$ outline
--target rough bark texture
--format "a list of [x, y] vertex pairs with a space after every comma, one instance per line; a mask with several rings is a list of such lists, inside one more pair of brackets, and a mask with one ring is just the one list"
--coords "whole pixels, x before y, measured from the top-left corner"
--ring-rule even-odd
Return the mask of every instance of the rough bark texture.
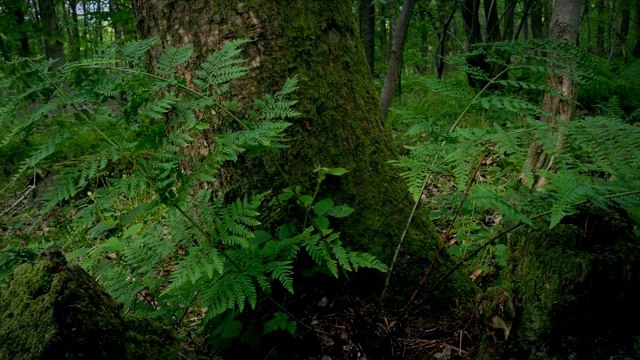
[[79, 266], [68, 264], [61, 253], [55, 251], [40, 257], [36, 262], [22, 265], [14, 270], [9, 288], [0, 295], [0, 358], [16, 360], [97, 359], [171, 359], [192, 358], [169, 333], [145, 319], [120, 316], [120, 306]]
[[[230, 96], [244, 103], [265, 93], [274, 93], [289, 77], [298, 76], [299, 88], [293, 95], [299, 101], [295, 109], [301, 113], [290, 129], [291, 148], [276, 154], [243, 159], [221, 179], [222, 185], [238, 196], [271, 190], [277, 192], [293, 185], [301, 185], [303, 193], [312, 194], [316, 183], [314, 169], [318, 166], [347, 168], [350, 172], [339, 178], [329, 176], [317, 198], [331, 197], [336, 203], [347, 203], [357, 210], [355, 214], [333, 224], [340, 231], [343, 242], [354, 249], [371, 251], [389, 263], [412, 206], [405, 185], [398, 176], [398, 170], [386, 163], [397, 155], [389, 131], [382, 119], [371, 76], [358, 40], [350, 1], [290, 1], [254, 0], [241, 3], [220, 1], [192, 1], [160, 2], [145, 0], [135, 0], [132, 4], [140, 37], [158, 36], [166, 47], [193, 43], [196, 55], [184, 71], [190, 72], [208, 55], [230, 39], [253, 39], [242, 55], [252, 67], [248, 75], [238, 81]], [[420, 213], [415, 219], [403, 252], [404, 274], [398, 272], [395, 290], [410, 292], [419, 279], [423, 266], [431, 261], [440, 241], [425, 213]], [[275, 206], [265, 210], [265, 225], [274, 233], [285, 221], [300, 225], [304, 219], [298, 206], [287, 208]], [[191, 151], [194, 156], [208, 147], [215, 138], [215, 132], [196, 139]], [[276, 161], [289, 176], [289, 181], [284, 180], [275, 166]], [[219, 123], [221, 119], [211, 119], [212, 123]], [[447, 255], [441, 261], [447, 264]]]
[[[567, 121], [572, 119], [575, 106], [575, 101], [577, 94], [577, 85], [571, 78], [550, 72], [547, 78], [547, 84], [567, 98], [561, 99], [550, 93], [545, 94], [543, 102], [543, 110], [552, 115], [541, 119], [548, 123], [555, 124], [557, 118]], [[576, 45], [578, 36], [580, 15], [580, 0], [557, 0], [552, 16], [549, 37]], [[533, 142], [529, 150], [529, 156], [525, 166], [525, 171], [534, 174], [540, 170], [555, 171], [555, 165], [554, 158], [545, 152], [539, 142]], [[536, 188], [544, 186], [547, 180], [543, 177], [538, 177], [535, 181]], [[563, 140], [559, 134], [558, 147], [560, 152]], [[549, 64], [549, 68], [556, 68], [556, 64]], [[522, 180], [526, 183], [523, 175]]]
[[382, 110], [383, 120], [387, 116], [401, 71], [404, 46], [407, 32], [409, 24], [415, 3], [415, 0], [405, 0], [402, 6], [402, 11], [398, 20], [390, 58], [389, 66], [380, 98], [380, 106]]

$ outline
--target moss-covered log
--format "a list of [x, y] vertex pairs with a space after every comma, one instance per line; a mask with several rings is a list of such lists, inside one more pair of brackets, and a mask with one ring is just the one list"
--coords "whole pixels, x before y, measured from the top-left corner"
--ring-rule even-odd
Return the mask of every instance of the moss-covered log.
[[41, 257], [34, 262], [21, 265], [15, 269], [10, 285], [0, 296], [0, 359], [24, 360], [39, 359], [170, 359], [191, 358], [188, 352], [165, 330], [146, 319], [120, 315], [120, 306], [80, 267], [69, 264], [61, 253], [55, 251]]
[[487, 291], [481, 303], [485, 325], [494, 337], [487, 339], [486, 358], [549, 359], [591, 359], [608, 358], [635, 359], [640, 357], [640, 309], [637, 305], [640, 301], [640, 245], [632, 227], [618, 216], [585, 213], [566, 220], [567, 222], [549, 230], [542, 223], [538, 229], [527, 229], [515, 232], [509, 241], [509, 254], [508, 267], [502, 272], [502, 286]]
[[[237, 195], [258, 193], [270, 190], [277, 192], [292, 185], [301, 186], [303, 193], [312, 194], [316, 183], [314, 171], [318, 166], [347, 168], [349, 173], [341, 177], [328, 177], [317, 199], [330, 197], [337, 203], [345, 203], [356, 209], [356, 213], [331, 225], [341, 231], [343, 241], [353, 249], [372, 252], [389, 264], [411, 211], [413, 204], [398, 169], [386, 163], [397, 156], [390, 130], [383, 121], [372, 79], [356, 33], [351, 0], [294, 0], [255, 0], [239, 2], [194, 0], [190, 1], [166, 1], [134, 0], [132, 5], [141, 38], [157, 36], [165, 46], [182, 46], [189, 43], [194, 44], [195, 58], [182, 70], [188, 75], [210, 54], [221, 47], [226, 41], [236, 39], [253, 39], [245, 48], [244, 57], [251, 66], [249, 74], [236, 83], [229, 97], [246, 104], [266, 93], [275, 93], [288, 79], [297, 75], [299, 88], [294, 94], [297, 104], [295, 108], [301, 115], [291, 121], [295, 124], [289, 129], [290, 147], [278, 154], [243, 159], [220, 180], [222, 187]], [[419, 212], [414, 220], [400, 258], [406, 264], [392, 283], [405, 295], [415, 288], [425, 267], [429, 265], [441, 240], [424, 212]], [[301, 224], [304, 216], [299, 209], [275, 207], [266, 211], [270, 217], [264, 221], [274, 232], [286, 222]], [[212, 118], [211, 132], [197, 139], [189, 151], [193, 161], [212, 144], [216, 130], [225, 125], [225, 119]], [[455, 275], [448, 290], [452, 294], [462, 288], [469, 292], [469, 283], [466, 277]], [[445, 254], [436, 268], [443, 271], [448, 267], [449, 257]], [[283, 168], [287, 176], [283, 177], [275, 164]], [[379, 282], [370, 288], [379, 289], [383, 282]]]

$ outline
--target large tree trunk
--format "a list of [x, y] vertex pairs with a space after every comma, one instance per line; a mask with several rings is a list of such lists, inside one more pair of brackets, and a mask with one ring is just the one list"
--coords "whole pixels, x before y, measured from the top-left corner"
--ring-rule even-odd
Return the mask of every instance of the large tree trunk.
[[[550, 73], [547, 77], [547, 84], [566, 98], [562, 99], [550, 93], [545, 94], [543, 102], [543, 110], [551, 115], [543, 118], [541, 120], [555, 125], [557, 118], [567, 121], [572, 120], [574, 109], [574, 104], [577, 94], [576, 82], [569, 77], [554, 73]], [[557, 0], [551, 20], [550, 33], [551, 38], [567, 42], [576, 45], [578, 36], [580, 16], [580, 0]], [[528, 159], [525, 165], [525, 174], [534, 174], [540, 170], [555, 171], [555, 163], [554, 158], [545, 152], [537, 141], [530, 146]], [[537, 189], [546, 185], [546, 179], [541, 176], [536, 179], [534, 184]], [[560, 135], [558, 142], [558, 153], [561, 149], [563, 140]], [[528, 176], [522, 176], [523, 182], [527, 185], [531, 185], [524, 179]], [[558, 67], [552, 63], [547, 65], [551, 68]]]
[[[231, 39], [254, 39], [246, 45], [243, 56], [251, 67], [248, 74], [237, 82], [230, 96], [243, 103], [267, 93], [274, 93], [289, 77], [298, 76], [299, 88], [294, 94], [298, 101], [296, 109], [301, 115], [294, 119], [289, 134], [291, 147], [279, 153], [242, 159], [220, 179], [221, 187], [239, 195], [275, 191], [296, 185], [302, 186], [302, 193], [313, 193], [316, 182], [314, 171], [318, 166], [347, 168], [350, 172], [339, 178], [326, 179], [318, 199], [330, 197], [337, 203], [347, 203], [357, 210], [355, 214], [336, 224], [344, 243], [353, 249], [370, 251], [389, 263], [412, 207], [412, 203], [397, 170], [386, 162], [397, 155], [390, 131], [383, 122], [371, 75], [358, 41], [350, 0], [314, 1], [257, 0], [237, 2], [195, 0], [170, 3], [148, 0], [133, 0], [133, 9], [139, 34], [142, 38], [157, 36], [165, 46], [180, 46], [193, 42], [196, 57], [186, 65], [185, 74], [195, 70], [200, 61]], [[415, 218], [401, 257], [414, 265], [404, 266], [406, 280], [392, 282], [399, 290], [412, 292], [407, 280], [414, 284], [422, 275], [421, 264], [429, 264], [441, 240], [423, 212]], [[264, 219], [265, 226], [274, 231], [286, 222], [302, 223], [304, 218], [299, 209], [274, 207]], [[198, 154], [212, 144], [215, 134], [211, 132], [195, 140], [190, 148], [191, 160], [196, 162]], [[276, 163], [283, 168], [286, 178], [279, 172]], [[214, 125], [222, 119], [209, 119]], [[151, 64], [158, 59], [152, 56]], [[414, 277], [406, 277], [409, 271]]]

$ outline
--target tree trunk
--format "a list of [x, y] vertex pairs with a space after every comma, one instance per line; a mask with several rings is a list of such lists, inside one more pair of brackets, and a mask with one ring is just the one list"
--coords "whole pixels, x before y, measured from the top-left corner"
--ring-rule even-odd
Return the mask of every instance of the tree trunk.
[[375, 40], [375, 7], [372, 0], [361, 0], [359, 7], [359, 27], [360, 39], [363, 45], [366, 60], [373, 75], [374, 72], [374, 62]]
[[604, 11], [605, 5], [604, 0], [596, 0], [595, 6], [597, 11], [596, 34], [595, 54], [599, 56], [603, 56], [605, 51], [604, 30], [605, 22], [604, 15]]
[[[516, 39], [514, 39], [514, 17], [515, 9], [517, 5], [517, 0], [505, 0], [504, 23], [504, 32], [502, 38], [503, 41], [517, 40], [517, 35], [519, 35], [519, 29], [516, 35]], [[523, 19], [526, 19], [527, 13], [526, 3], [525, 8], [523, 12]]]
[[[443, 13], [440, 17], [441, 27], [442, 30], [439, 34], [439, 39], [436, 57], [435, 61], [436, 65], [436, 77], [438, 80], [442, 79], [445, 67], [445, 57], [447, 53], [447, 40], [446, 42], [449, 27], [454, 18], [454, 16], [458, 8], [458, 2], [455, 2], [451, 11], [448, 15]], [[444, 0], [440, 0], [440, 5], [442, 6], [446, 5]]]
[[629, 31], [630, 22], [631, 4], [631, 0], [621, 0], [620, 7], [620, 26], [618, 35], [620, 42], [621, 46], [621, 50], [625, 59], [627, 56], [627, 49], [626, 45], [628, 37]]
[[428, 41], [428, 30], [426, 22], [427, 15], [425, 6], [422, 4], [417, 4], [420, 23], [419, 27], [420, 37], [420, 51], [421, 61], [417, 67], [418, 74], [425, 74], [427, 70], [428, 58], [428, 50], [429, 46]]
[[[547, 77], [547, 85], [565, 97], [565, 99], [561, 99], [550, 93], [545, 94], [543, 102], [543, 110], [552, 116], [543, 118], [541, 120], [555, 125], [557, 118], [567, 121], [572, 120], [574, 109], [574, 104], [577, 94], [577, 86], [571, 78], [557, 74], [551, 73]], [[550, 33], [551, 38], [568, 42], [575, 45], [578, 37], [580, 17], [580, 0], [557, 0], [551, 20]], [[554, 158], [546, 153], [537, 141], [530, 146], [528, 159], [525, 165], [525, 174], [534, 174], [540, 170], [556, 171]], [[546, 179], [542, 176], [535, 179], [535, 188], [546, 186]], [[563, 140], [561, 137], [558, 142], [558, 153], [561, 149]], [[524, 185], [530, 185], [525, 178], [527, 176], [521, 176]], [[550, 62], [547, 67], [553, 68], [558, 66]]]
[[44, 30], [45, 54], [47, 58], [56, 60], [49, 69], [53, 70], [62, 66], [65, 62], [63, 47], [63, 44], [60, 40], [60, 38], [57, 18], [55, 10], [55, 5], [53, 0], [38, 0], [40, 10], [42, 25]]
[[[169, 3], [150, 0], [133, 0], [132, 5], [140, 38], [158, 36], [164, 46], [180, 46], [193, 42], [195, 54], [183, 70], [187, 74], [197, 69], [197, 64], [227, 41], [233, 39], [253, 39], [245, 47], [243, 56], [251, 66], [248, 74], [235, 83], [229, 96], [242, 103], [278, 90], [288, 77], [298, 76], [299, 88], [294, 94], [297, 101], [296, 110], [301, 114], [289, 129], [290, 147], [278, 153], [242, 159], [220, 176], [220, 187], [229, 189], [228, 196], [260, 193], [270, 190], [276, 193], [285, 188], [300, 185], [302, 193], [313, 194], [316, 184], [315, 168], [320, 167], [344, 167], [350, 172], [338, 178], [331, 177], [325, 181], [317, 199], [330, 197], [337, 203], [347, 203], [357, 211], [334, 226], [340, 231], [344, 243], [352, 249], [370, 251], [389, 264], [412, 207], [412, 202], [396, 169], [387, 163], [396, 156], [396, 148], [392, 142], [390, 130], [383, 121], [371, 75], [357, 38], [350, 0], [321, 1], [255, 0], [239, 3], [235, 2], [198, 0]], [[403, 271], [394, 272], [392, 293], [409, 293], [422, 275], [421, 265], [431, 262], [440, 241], [425, 213], [420, 213], [414, 220], [403, 249]], [[265, 212], [264, 225], [267, 230], [275, 231], [286, 223], [302, 224], [305, 216], [296, 205], [289, 208], [274, 205]], [[195, 139], [190, 148], [190, 161], [197, 161], [198, 154], [214, 144], [215, 136], [214, 129]], [[219, 124], [221, 119], [211, 118], [211, 124]], [[158, 59], [152, 55], [150, 60], [153, 65]], [[277, 166], [282, 168], [287, 177], [282, 176]], [[372, 290], [382, 283], [373, 283]], [[462, 275], [458, 281], [466, 281]]]
[[[485, 42], [484, 41], [479, 20], [479, 16], [480, 0], [464, 0], [462, 10], [463, 18], [468, 37], [468, 45], [467, 50], [470, 51], [474, 44]], [[487, 63], [484, 54], [479, 54], [468, 58], [468, 64], [473, 67], [479, 69], [488, 75], [491, 71], [491, 67], [489, 63]], [[486, 85], [486, 81], [474, 77], [470, 74], [467, 74], [468, 83], [472, 87], [478, 89]]]
[[109, 10], [111, 14], [111, 26], [113, 27], [115, 40], [118, 41], [122, 39], [122, 34], [121, 25], [117, 22], [113, 20], [119, 10], [118, 4], [116, 0], [109, 0]]
[[72, 20], [71, 25], [71, 37], [69, 38], [70, 52], [70, 57], [73, 59], [80, 59], [80, 42], [79, 29], [77, 7], [77, 0], [69, 0], [70, 15]]
[[402, 7], [402, 11], [396, 27], [396, 32], [393, 43], [388, 70], [380, 99], [380, 106], [382, 110], [383, 119], [385, 119], [388, 113], [399, 76], [401, 68], [404, 46], [408, 27], [415, 2], [415, 0], [405, 0]]
[[640, 0], [636, 0], [636, 17], [635, 21], [636, 27], [636, 43], [633, 52], [633, 56], [636, 58], [640, 58]]
[[532, 5], [531, 6], [531, 27], [532, 35], [533, 39], [540, 39], [544, 37], [543, 32], [543, 21], [542, 19], [543, 15], [542, 4], [542, 0], [531, 0]]
[[19, 4], [15, 4], [14, 13], [16, 20], [17, 30], [19, 34], [19, 39], [20, 45], [19, 56], [24, 57], [28, 57], [31, 53], [29, 44], [29, 40], [27, 32], [25, 28], [25, 16], [23, 7], [25, 3], [21, 2]]
[[378, 4], [379, 24], [379, 30], [382, 61], [385, 65], [389, 63], [390, 53], [388, 34], [387, 20], [388, 10], [389, 8], [387, 4]]

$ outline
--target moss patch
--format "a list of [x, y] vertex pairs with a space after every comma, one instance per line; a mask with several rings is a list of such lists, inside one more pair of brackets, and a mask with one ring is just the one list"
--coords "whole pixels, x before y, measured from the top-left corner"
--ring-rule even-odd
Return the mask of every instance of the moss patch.
[[67, 263], [61, 252], [52, 252], [31, 263], [24, 264], [15, 269], [10, 286], [0, 297], [0, 315], [2, 319], [0, 326], [0, 359], [74, 359], [78, 358], [101, 359], [176, 359], [187, 355], [175, 339], [163, 329], [147, 320], [129, 317], [123, 318], [119, 312], [119, 305], [81, 268]]

